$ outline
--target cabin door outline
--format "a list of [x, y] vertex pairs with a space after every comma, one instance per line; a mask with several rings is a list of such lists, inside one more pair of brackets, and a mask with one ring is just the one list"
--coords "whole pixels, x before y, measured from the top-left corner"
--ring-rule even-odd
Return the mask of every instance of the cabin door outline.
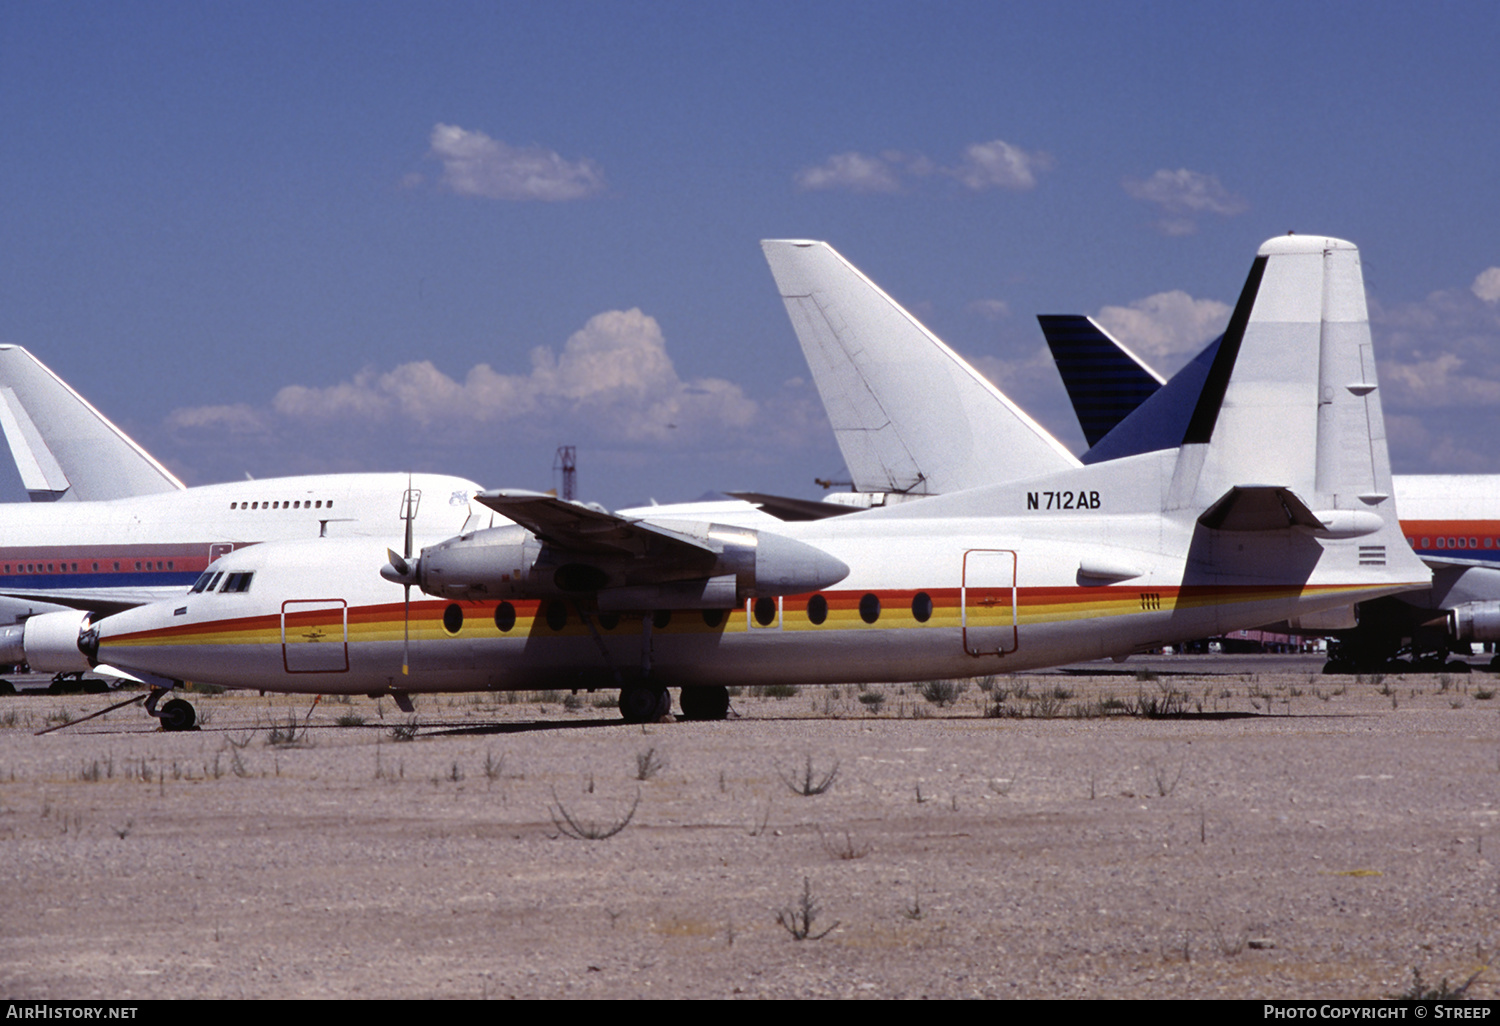
[[961, 615], [964, 650], [972, 656], [1003, 655], [1016, 651], [1018, 647], [1017, 590], [1016, 585], [1017, 553], [1013, 550], [972, 549], [964, 552], [961, 594]]
[[285, 672], [290, 673], [328, 673], [349, 672], [347, 601], [340, 599], [284, 600], [281, 607], [281, 637]]

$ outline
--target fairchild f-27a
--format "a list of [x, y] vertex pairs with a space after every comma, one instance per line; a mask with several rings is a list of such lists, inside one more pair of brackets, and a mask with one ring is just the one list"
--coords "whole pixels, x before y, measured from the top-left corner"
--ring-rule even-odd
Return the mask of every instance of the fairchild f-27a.
[[34, 665], [83, 668], [100, 662], [157, 678], [294, 692], [379, 694], [550, 687], [619, 688], [626, 720], [654, 719], [669, 710], [668, 686], [680, 687], [684, 714], [722, 717], [730, 685], [910, 680], [1012, 671], [1141, 651], [1181, 637], [1204, 636], [1271, 622], [1344, 624], [1358, 602], [1425, 584], [1429, 571], [1407, 546], [1397, 523], [1357, 249], [1337, 239], [1298, 236], [1271, 239], [1256, 258], [1181, 445], [1084, 467], [1040, 438], [1030, 458], [1062, 464], [1030, 476], [838, 517], [753, 528], [686, 519], [612, 514], [532, 493], [488, 492], [476, 497], [515, 524], [466, 533], [420, 550], [387, 551], [372, 541], [324, 539], [239, 550], [214, 563], [189, 595], [100, 618], [61, 620], [25, 652]]

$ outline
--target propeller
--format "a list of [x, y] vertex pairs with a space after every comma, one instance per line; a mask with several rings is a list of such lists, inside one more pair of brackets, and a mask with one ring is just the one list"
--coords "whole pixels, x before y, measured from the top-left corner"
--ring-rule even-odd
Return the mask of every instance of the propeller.
[[402, 675], [409, 675], [410, 607], [410, 589], [418, 581], [420, 561], [413, 561], [413, 526], [421, 492], [412, 488], [409, 474], [408, 487], [403, 497], [401, 517], [405, 521], [404, 542], [404, 554], [398, 555], [394, 550], [388, 549], [388, 565], [381, 568], [381, 576], [393, 582], [402, 584], [404, 589]]

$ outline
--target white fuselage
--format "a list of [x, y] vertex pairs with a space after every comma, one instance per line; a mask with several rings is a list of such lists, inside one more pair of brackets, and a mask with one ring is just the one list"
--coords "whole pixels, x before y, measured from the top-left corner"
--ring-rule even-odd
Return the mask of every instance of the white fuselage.
[[307, 476], [227, 483], [106, 501], [0, 504], [0, 596], [10, 596], [9, 606], [22, 610], [27, 600], [89, 608], [131, 605], [184, 592], [212, 560], [243, 546], [270, 541], [402, 535], [402, 500], [409, 487], [422, 493], [415, 520], [416, 531], [440, 536], [491, 523], [491, 511], [477, 508], [471, 525], [469, 501], [480, 486], [462, 478], [432, 474], [363, 473]]
[[[1132, 651], [1339, 607], [1416, 584], [1426, 572], [1413, 557], [1396, 584], [1388, 568], [1362, 565], [1359, 539], [1328, 539], [1295, 529], [1258, 542], [1240, 559], [1234, 538], [1210, 538], [1190, 512], [1162, 515], [1159, 497], [1171, 479], [1172, 458], [1148, 454], [1119, 469], [1084, 468], [1100, 494], [1047, 501], [1026, 485], [983, 488], [955, 503], [939, 499], [821, 521], [780, 524], [777, 532], [826, 552], [851, 568], [846, 579], [817, 593], [755, 599], [730, 610], [677, 609], [581, 619], [588, 606], [560, 600], [452, 601], [413, 591], [408, 614], [401, 587], [380, 577], [387, 545], [377, 540], [333, 539], [261, 546], [222, 558], [214, 570], [255, 576], [244, 592], [212, 591], [125, 612], [99, 622], [97, 660], [122, 669], [181, 680], [299, 692], [364, 693], [615, 686], [644, 679], [673, 686], [892, 681], [1005, 672]], [[1150, 486], [1126, 488], [1126, 471], [1146, 472]]]

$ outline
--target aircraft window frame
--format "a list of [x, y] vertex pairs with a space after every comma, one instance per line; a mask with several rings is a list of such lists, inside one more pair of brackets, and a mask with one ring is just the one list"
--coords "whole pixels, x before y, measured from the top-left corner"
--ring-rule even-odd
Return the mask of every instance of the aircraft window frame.
[[659, 609], [652, 612], [652, 624], [654, 629], [659, 630], [664, 630], [670, 625], [672, 617], [672, 611]]
[[821, 625], [827, 621], [829, 609], [826, 597], [820, 594], [815, 594], [808, 599], [805, 612], [810, 623], [817, 625]]
[[924, 591], [920, 591], [913, 596], [911, 607], [913, 618], [919, 623], [927, 623], [931, 618], [934, 612], [934, 604], [930, 595]]
[[617, 628], [620, 622], [620, 614], [612, 612], [598, 614], [597, 620], [599, 627], [605, 631], [612, 631]]
[[517, 615], [514, 605], [507, 601], [502, 601], [494, 610], [494, 622], [497, 629], [502, 633], [508, 633], [516, 627]]
[[544, 611], [545, 621], [550, 629], [556, 632], [561, 632], [567, 627], [568, 619], [568, 611], [567, 604], [560, 600], [550, 600], [546, 605]]
[[873, 625], [878, 622], [882, 611], [879, 596], [872, 592], [866, 592], [859, 601], [859, 611], [861, 620], [866, 624]]
[[774, 597], [762, 596], [754, 601], [752, 608], [753, 615], [756, 625], [762, 627], [769, 627], [775, 624], [777, 617], [777, 602]]
[[242, 594], [249, 591], [256, 571], [227, 571], [224, 582], [220, 590], [220, 594]]
[[451, 636], [455, 636], [462, 630], [464, 623], [464, 613], [462, 607], [457, 603], [450, 603], [444, 610], [442, 620], [444, 630]]
[[705, 626], [711, 629], [717, 629], [725, 622], [727, 611], [719, 609], [707, 608], [700, 610]]

